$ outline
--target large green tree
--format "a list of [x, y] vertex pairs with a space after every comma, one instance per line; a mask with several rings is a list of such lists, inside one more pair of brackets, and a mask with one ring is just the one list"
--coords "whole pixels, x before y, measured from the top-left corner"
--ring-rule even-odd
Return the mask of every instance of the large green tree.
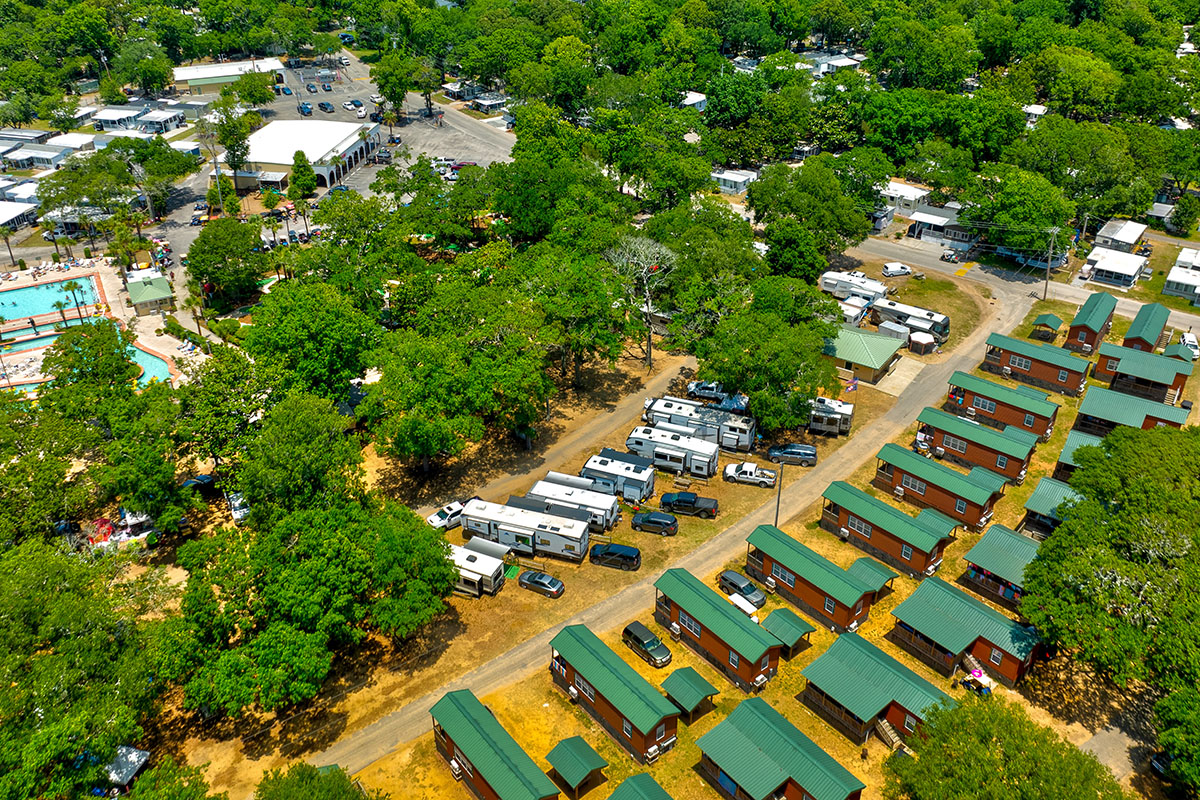
[[386, 800], [390, 796], [378, 790], [363, 792], [343, 769], [338, 768], [328, 771], [321, 771], [309, 764], [297, 763], [285, 770], [274, 770], [265, 774], [256, 788], [255, 797], [259, 800], [290, 800], [302, 796], [308, 800]]
[[266, 270], [266, 262], [263, 254], [255, 251], [261, 243], [260, 235], [255, 228], [234, 218], [222, 218], [213, 221], [204, 227], [188, 252], [188, 274], [202, 285], [205, 294], [218, 295], [226, 302], [245, 296], [255, 290], [258, 281]]

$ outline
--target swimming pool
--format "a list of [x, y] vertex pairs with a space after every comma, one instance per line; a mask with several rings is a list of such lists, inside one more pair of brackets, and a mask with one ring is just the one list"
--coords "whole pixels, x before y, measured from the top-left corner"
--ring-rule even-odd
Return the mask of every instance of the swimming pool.
[[[77, 278], [69, 278], [58, 281], [0, 291], [0, 315], [11, 321], [57, 312], [53, 305], [55, 301], [61, 300], [67, 303], [69, 308], [74, 308], [76, 297], [84, 306], [97, 303], [97, 295], [94, 280], [90, 275], [82, 275]], [[80, 285], [81, 289], [76, 290], [74, 297], [68, 292], [64, 293], [61, 289], [61, 285], [73, 280]]]
[[143, 372], [138, 382], [140, 387], [146, 387], [153, 379], [161, 382], [170, 381], [170, 372], [166, 360], [138, 348], [133, 348], [133, 361], [143, 367]]
[[0, 349], [0, 353], [6, 354], [12, 352], [20, 352], [50, 346], [59, 334], [48, 335], [12, 343], [5, 342]]

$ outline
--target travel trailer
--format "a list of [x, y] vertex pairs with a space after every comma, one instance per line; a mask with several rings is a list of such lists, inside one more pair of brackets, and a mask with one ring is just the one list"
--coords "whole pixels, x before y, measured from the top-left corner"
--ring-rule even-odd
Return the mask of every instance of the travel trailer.
[[618, 501], [613, 495], [566, 486], [544, 480], [536, 483], [527, 493], [526, 498], [536, 498], [544, 500], [552, 513], [559, 508], [579, 509], [589, 513], [589, 523], [594, 531], [601, 531], [610, 529], [616, 525], [620, 518], [620, 509]]
[[945, 343], [949, 335], [950, 321], [948, 316], [919, 307], [907, 305], [889, 300], [884, 300], [873, 305], [871, 309], [873, 320], [877, 325], [884, 322], [893, 322], [904, 326], [914, 332], [919, 332], [931, 334], [939, 344]]
[[643, 420], [656, 427], [671, 426], [672, 432], [680, 433], [714, 443], [725, 449], [748, 453], [755, 441], [756, 425], [753, 418], [708, 406], [696, 401], [670, 396], [655, 399], [647, 398], [644, 402]]
[[856, 274], [831, 271], [822, 274], [820, 281], [820, 288], [840, 300], [857, 297], [869, 303], [874, 303], [884, 299], [887, 294], [888, 288], [884, 283]]
[[559, 517], [544, 513], [473, 499], [465, 505], [462, 517], [463, 532], [511, 546], [516, 553], [527, 556], [540, 555], [551, 555], [581, 562], [588, 550], [590, 528], [586, 522]]
[[649, 459], [620, 452], [610, 448], [603, 448], [600, 454], [590, 457], [580, 472], [580, 476], [591, 479], [595, 482], [594, 489], [599, 490], [602, 485], [610, 485], [612, 493], [634, 503], [641, 503], [655, 494], [655, 472], [653, 462]]
[[850, 433], [853, 420], [854, 405], [840, 401], [819, 397], [813, 403], [810, 418], [809, 428], [811, 432], [835, 435], [846, 435]]
[[484, 594], [494, 595], [498, 593], [505, 582], [503, 559], [471, 550], [461, 546], [450, 544], [451, 557], [459, 571], [459, 578], [454, 591], [478, 598]]
[[633, 428], [625, 443], [630, 452], [650, 459], [655, 467], [671, 472], [709, 478], [717, 474], [719, 447], [714, 443], [691, 436], [644, 426]]

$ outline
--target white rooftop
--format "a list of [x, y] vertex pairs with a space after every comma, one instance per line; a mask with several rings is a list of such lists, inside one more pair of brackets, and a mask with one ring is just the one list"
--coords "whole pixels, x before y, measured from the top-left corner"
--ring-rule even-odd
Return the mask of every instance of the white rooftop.
[[255, 164], [292, 164], [296, 150], [303, 151], [311, 163], [316, 164], [334, 154], [343, 152], [358, 141], [358, 132], [375, 126], [352, 122], [344, 122], [328, 120], [276, 120], [249, 136], [249, 151], [247, 162]]
[[282, 71], [284, 67], [283, 63], [277, 58], [262, 58], [258, 59], [232, 62], [213, 63], [174, 68], [173, 72], [175, 81], [189, 81], [225, 77], [236, 77], [251, 72], [267, 72]]
[[1022, 109], [1026, 114], [1038, 116], [1045, 115], [1048, 109], [1045, 105], [1039, 104], [1030, 104], [1022, 107]]
[[1200, 270], [1191, 269], [1181, 266], [1175, 266], [1169, 272], [1166, 279], [1167, 282], [1193, 286], [1195, 293], [1200, 294]]
[[890, 179], [882, 194], [916, 200], [922, 199], [930, 194], [930, 190], [925, 188], [915, 186]]
[[861, 62], [853, 58], [845, 56], [833, 59], [827, 62], [829, 66], [840, 69], [841, 68], [852, 66], [856, 66]]
[[1088, 255], [1087, 263], [1092, 264], [1095, 268], [1128, 276], [1135, 275], [1146, 265], [1147, 261], [1145, 257], [1101, 247], [1097, 247]]
[[29, 182], [18, 186], [7, 193], [12, 200], [18, 201], [27, 200], [36, 200], [36, 194], [38, 186], [38, 182]]
[[755, 172], [747, 170], [728, 169], [730, 170], [716, 170], [711, 173], [711, 177], [717, 180], [722, 179], [733, 182], [742, 182], [755, 180], [757, 176]]
[[951, 223], [952, 219], [951, 215], [941, 216], [924, 211], [917, 211], [907, 216], [916, 222], [939, 226], [944, 226]]
[[682, 105], [687, 106], [692, 106], [700, 103], [706, 101], [706, 95], [702, 93], [691, 91], [687, 91], [683, 100]]
[[142, 108], [105, 108], [98, 111], [94, 114], [93, 119], [97, 121], [120, 121], [139, 116], [142, 112]]
[[0, 200], [0, 225], [5, 225], [37, 208], [37, 204], [6, 201]]
[[95, 135], [83, 133], [66, 133], [51, 138], [45, 143], [50, 146], [66, 148], [77, 150], [94, 143]]
[[157, 134], [131, 130], [113, 130], [105, 132], [105, 136], [109, 137], [106, 142], [116, 137], [140, 139], [146, 140], [155, 138]]
[[1194, 270], [1198, 267], [1197, 261], [1200, 260], [1200, 250], [1189, 248], [1182, 248], [1174, 265], [1176, 267]]
[[1147, 225], [1128, 220], [1111, 219], [1099, 231], [1098, 236], [1107, 237], [1119, 242], [1132, 245], [1138, 241], [1147, 229]]
[[166, 122], [184, 115], [182, 111], [172, 110], [153, 110], [139, 117], [139, 121], [144, 122]]

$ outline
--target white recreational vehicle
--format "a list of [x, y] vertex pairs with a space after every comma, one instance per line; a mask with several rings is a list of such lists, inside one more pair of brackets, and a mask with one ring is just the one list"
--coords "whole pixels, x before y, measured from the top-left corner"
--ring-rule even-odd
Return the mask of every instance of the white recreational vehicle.
[[839, 300], [845, 300], [852, 297], [858, 297], [869, 303], [873, 303], [885, 298], [888, 290], [887, 286], [881, 282], [856, 274], [829, 271], [822, 274], [819, 287]]
[[853, 420], [854, 405], [837, 400], [817, 396], [813, 403], [810, 416], [809, 430], [813, 432], [836, 435], [850, 434]]
[[505, 581], [504, 570], [505, 566], [502, 559], [452, 544], [450, 544], [451, 556], [459, 571], [459, 578], [454, 590], [478, 598], [484, 594], [494, 595], [499, 592]]
[[649, 427], [640, 426], [633, 429], [627, 438], [626, 447], [632, 453], [651, 459], [655, 467], [671, 472], [709, 478], [717, 474], [719, 449], [716, 444], [696, 437]]
[[655, 472], [652, 460], [620, 452], [609, 448], [604, 448], [599, 455], [591, 456], [580, 471], [580, 476], [591, 479], [595, 482], [594, 489], [599, 490], [602, 485], [611, 485], [613, 493], [633, 503], [640, 503], [655, 494]]
[[616, 525], [620, 518], [620, 508], [617, 499], [612, 495], [563, 485], [543, 480], [538, 482], [527, 492], [526, 497], [543, 499], [553, 514], [557, 508], [579, 509], [588, 512], [590, 525], [594, 531], [608, 530]]
[[712, 442], [723, 448], [736, 451], [747, 452], [751, 449], [755, 438], [756, 425], [753, 418], [714, 408], [696, 401], [669, 396], [656, 399], [648, 398], [644, 401], [643, 420], [657, 427], [671, 426], [668, 430]]
[[552, 471], [548, 471], [543, 480], [550, 483], [607, 494], [615, 494], [614, 482], [609, 479], [599, 479]]
[[926, 309], [889, 300], [883, 300], [872, 305], [871, 309], [873, 320], [877, 325], [883, 322], [894, 322], [904, 326], [911, 331], [931, 334], [939, 344], [946, 342], [949, 335], [950, 321], [948, 316]]
[[463, 534], [468, 533], [510, 546], [516, 553], [523, 555], [553, 555], [580, 562], [587, 552], [589, 540], [589, 525], [585, 522], [475, 499], [466, 504], [462, 517]]

